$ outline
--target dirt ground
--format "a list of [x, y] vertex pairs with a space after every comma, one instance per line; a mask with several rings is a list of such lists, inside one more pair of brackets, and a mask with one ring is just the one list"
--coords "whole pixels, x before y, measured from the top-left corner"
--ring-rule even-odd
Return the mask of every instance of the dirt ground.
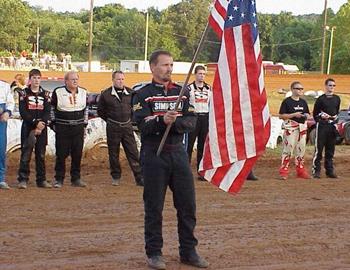
[[[350, 180], [347, 176], [350, 172], [349, 162], [350, 146], [337, 147], [336, 166], [340, 178], [336, 180], [324, 178], [317, 180], [298, 180], [292, 177], [286, 181], [278, 180], [279, 151], [271, 150], [259, 161], [254, 172], [260, 177], [259, 181], [247, 181], [239, 195], [233, 196], [219, 190], [207, 182], [196, 181], [197, 203], [197, 220], [196, 235], [199, 240], [198, 252], [210, 262], [210, 269], [269, 270], [281, 269], [294, 270], [350, 269]], [[106, 149], [95, 149], [86, 154], [83, 163], [83, 177], [89, 185], [86, 189], [72, 188], [67, 180], [64, 187], [60, 190], [55, 189], [45, 190], [34, 187], [33, 178], [27, 190], [12, 189], [8, 191], [0, 191], [0, 270], [43, 270], [48, 269], [77, 270], [148, 269], [145, 262], [143, 235], [143, 215], [142, 188], [135, 186], [127, 163], [123, 160], [123, 179], [121, 187], [112, 187], [109, 174]], [[167, 269], [194, 269], [179, 263], [178, 252], [176, 214], [172, 206], [171, 191], [167, 195], [163, 225], [164, 245], [163, 251], [167, 264]], [[18, 163], [18, 152], [9, 157], [8, 183], [12, 186], [16, 185], [15, 176]], [[49, 179], [53, 178], [53, 159], [49, 158], [47, 165]], [[310, 165], [312, 148], [308, 148], [307, 160]]]

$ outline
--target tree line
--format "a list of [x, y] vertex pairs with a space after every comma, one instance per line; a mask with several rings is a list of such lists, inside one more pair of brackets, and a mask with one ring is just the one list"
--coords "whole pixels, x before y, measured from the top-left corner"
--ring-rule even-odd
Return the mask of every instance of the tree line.
[[[66, 12], [62, 13], [30, 6], [27, 2], [20, 0], [1, 0], [0, 5], [0, 56], [13, 52], [19, 52], [23, 50], [32, 51], [37, 38], [37, 31], [39, 27], [40, 39], [40, 49], [45, 52], [62, 53], [70, 53], [74, 60], [87, 61], [88, 54], [89, 11], [83, 10], [77, 13]], [[283, 12], [279, 14], [258, 14], [261, 46], [264, 60], [298, 65], [301, 70], [308, 71], [319, 71], [320, 67], [323, 30], [323, 14], [314, 14], [295, 16], [288, 12]], [[146, 14], [135, 9], [129, 9], [119, 4], [108, 4], [101, 7], [94, 7], [93, 46], [93, 58], [112, 65], [124, 59], [144, 59]], [[163, 48], [171, 51], [177, 61], [191, 61], [201, 35], [206, 25], [212, 0], [184, 0], [161, 11], [154, 8], [149, 8], [149, 30], [148, 49], [150, 53], [153, 49]], [[350, 57], [349, 45], [350, 41], [350, 0], [335, 14], [331, 9], [327, 10], [329, 27], [336, 26], [335, 30], [333, 50], [332, 73], [345, 74], [350, 73], [349, 61]], [[213, 31], [210, 31], [198, 61], [203, 62], [216, 62], [220, 47], [220, 43]], [[327, 44], [329, 44], [329, 32], [327, 32]], [[326, 46], [326, 58], [330, 46]]]

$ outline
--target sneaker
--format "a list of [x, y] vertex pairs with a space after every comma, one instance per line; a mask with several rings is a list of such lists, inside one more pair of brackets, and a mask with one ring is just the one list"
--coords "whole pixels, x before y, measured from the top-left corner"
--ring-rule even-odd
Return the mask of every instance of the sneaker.
[[321, 172], [314, 172], [313, 174], [313, 178], [316, 179], [320, 179], [321, 178], [320, 173]]
[[246, 179], [247, 180], [255, 181], [259, 180], [258, 177], [256, 177], [252, 171], [248, 174], [248, 175]]
[[198, 174], [198, 178], [197, 176], [198, 181], [206, 181], [206, 180], [203, 176], [199, 175]]
[[27, 183], [24, 181], [22, 181], [18, 183], [18, 188], [21, 189], [27, 189]]
[[135, 182], [136, 182], [136, 186], [142, 186], [143, 188], [144, 184], [144, 180], [142, 178], [140, 179], [136, 179]]
[[41, 181], [43, 182], [37, 182], [37, 187], [42, 188], [52, 188], [52, 185], [46, 181]]
[[112, 179], [112, 185], [115, 186], [119, 186], [121, 182], [121, 179], [119, 178], [117, 179]]
[[80, 179], [76, 180], [75, 180], [71, 182], [71, 186], [76, 187], [85, 187], [87, 186], [85, 182], [84, 182]]
[[335, 179], [339, 177], [333, 172], [329, 172], [331, 173], [326, 173], [326, 175], [328, 178], [332, 178]]
[[193, 266], [199, 268], [207, 268], [209, 267], [209, 263], [204, 259], [198, 255], [197, 254], [186, 257], [180, 257], [180, 259], [181, 263]]
[[63, 184], [63, 183], [59, 181], [55, 181], [53, 187], [56, 188], [62, 188]]
[[0, 182], [0, 189], [2, 189], [6, 190], [10, 189], [9, 185], [5, 182]]
[[162, 256], [152, 256], [148, 258], [147, 259], [147, 263], [149, 267], [155, 269], [159, 270], [166, 269], [166, 266], [164, 260]]

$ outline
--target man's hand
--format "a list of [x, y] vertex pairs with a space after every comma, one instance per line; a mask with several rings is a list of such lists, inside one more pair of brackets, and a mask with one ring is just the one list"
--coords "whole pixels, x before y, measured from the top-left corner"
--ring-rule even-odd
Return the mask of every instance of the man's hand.
[[10, 116], [8, 112], [4, 112], [0, 117], [0, 121], [5, 122], [7, 122]]
[[321, 118], [325, 120], [327, 120], [332, 117], [328, 114], [324, 112], [321, 113]]
[[38, 128], [41, 132], [45, 127], [46, 125], [43, 121], [39, 121], [36, 127], [37, 130]]
[[293, 112], [293, 117], [297, 118], [301, 118], [305, 116], [300, 112], [295, 112], [294, 114]]
[[42, 130], [38, 128], [37, 127], [34, 131], [35, 136], [41, 135], [42, 131]]
[[175, 122], [178, 114], [176, 111], [167, 111], [163, 117], [163, 120], [166, 125], [167, 125], [171, 124]]

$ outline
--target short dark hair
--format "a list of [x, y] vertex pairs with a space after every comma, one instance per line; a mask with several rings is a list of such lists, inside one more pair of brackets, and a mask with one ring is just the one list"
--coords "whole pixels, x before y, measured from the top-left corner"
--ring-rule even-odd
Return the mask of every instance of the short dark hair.
[[112, 74], [112, 79], [114, 79], [115, 75], [118, 74], [124, 74], [124, 72], [120, 70], [115, 70], [117, 71], [113, 71]]
[[299, 81], [295, 81], [291, 83], [290, 88], [292, 89], [296, 86], [294, 85], [301, 84], [301, 82]]
[[328, 85], [329, 82], [334, 82], [335, 84], [335, 80], [332, 78], [327, 78], [325, 81], [325, 85]]
[[40, 70], [36, 69], [33, 69], [29, 71], [29, 79], [31, 79], [31, 77], [36, 76], [40, 76], [41, 78], [42, 75]]
[[172, 57], [171, 53], [169, 51], [163, 50], [157, 50], [153, 52], [150, 57], [149, 62], [150, 66], [151, 64], [155, 64], [155, 66], [158, 62], [158, 57], [161, 55], [166, 55], [170, 57]]
[[194, 74], [195, 74], [199, 73], [197, 72], [201, 70], [206, 71], [205, 67], [201, 65], [199, 65], [195, 67]]

